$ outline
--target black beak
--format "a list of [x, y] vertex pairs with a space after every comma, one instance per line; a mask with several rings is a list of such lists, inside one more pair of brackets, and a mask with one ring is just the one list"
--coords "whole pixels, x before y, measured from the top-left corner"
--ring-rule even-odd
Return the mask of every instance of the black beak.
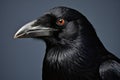
[[18, 30], [14, 36], [14, 38], [31, 38], [38, 37], [51, 36], [52, 35], [54, 31], [55, 31], [57, 30], [49, 27], [45, 27], [41, 25], [37, 26], [31, 26], [38, 20], [34, 20], [34, 21], [28, 23]]

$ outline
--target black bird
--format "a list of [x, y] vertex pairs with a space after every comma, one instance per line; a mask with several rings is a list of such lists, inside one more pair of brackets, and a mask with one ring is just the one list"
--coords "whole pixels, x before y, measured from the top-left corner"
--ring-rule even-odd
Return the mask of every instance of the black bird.
[[95, 31], [91, 23], [88, 21], [86, 17], [79, 12], [73, 9], [65, 7], [56, 7], [52, 9], [51, 9], [45, 14], [36, 20], [33, 21], [25, 25], [16, 33], [14, 37], [17, 38], [30, 38], [43, 39], [45, 42], [47, 46], [43, 64], [43, 69], [42, 79], [45, 80], [120, 80], [120, 59], [119, 59], [114, 55], [107, 51], [97, 36]]

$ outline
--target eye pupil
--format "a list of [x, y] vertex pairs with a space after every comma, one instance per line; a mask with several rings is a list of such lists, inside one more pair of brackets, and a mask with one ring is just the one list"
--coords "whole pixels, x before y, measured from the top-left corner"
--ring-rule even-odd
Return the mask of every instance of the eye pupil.
[[63, 26], [65, 22], [64, 19], [61, 19], [57, 20], [56, 24], [57, 22], [57, 25], [62, 26]]

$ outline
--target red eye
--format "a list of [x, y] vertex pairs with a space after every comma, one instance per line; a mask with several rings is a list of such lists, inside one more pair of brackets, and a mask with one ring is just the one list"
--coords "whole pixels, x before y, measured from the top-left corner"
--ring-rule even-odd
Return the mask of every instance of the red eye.
[[56, 24], [60, 26], [63, 26], [65, 24], [65, 20], [64, 19], [61, 19], [57, 20]]

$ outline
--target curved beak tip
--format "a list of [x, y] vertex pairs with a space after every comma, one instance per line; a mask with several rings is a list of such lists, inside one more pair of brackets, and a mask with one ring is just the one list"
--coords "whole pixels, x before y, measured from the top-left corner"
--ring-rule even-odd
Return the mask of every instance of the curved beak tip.
[[18, 38], [17, 34], [15, 32], [14, 38], [13, 36], [14, 39]]
[[21, 34], [17, 32], [16, 32], [13, 38], [15, 39], [20, 38], [22, 38], [25, 34], [26, 33], [21, 33]]
[[15, 34], [13, 38], [15, 39], [19, 38], [19, 36]]
[[15, 34], [13, 38], [16, 39], [20, 37]]
[[13, 38], [16, 39], [17, 37], [16, 38], [15, 34]]

